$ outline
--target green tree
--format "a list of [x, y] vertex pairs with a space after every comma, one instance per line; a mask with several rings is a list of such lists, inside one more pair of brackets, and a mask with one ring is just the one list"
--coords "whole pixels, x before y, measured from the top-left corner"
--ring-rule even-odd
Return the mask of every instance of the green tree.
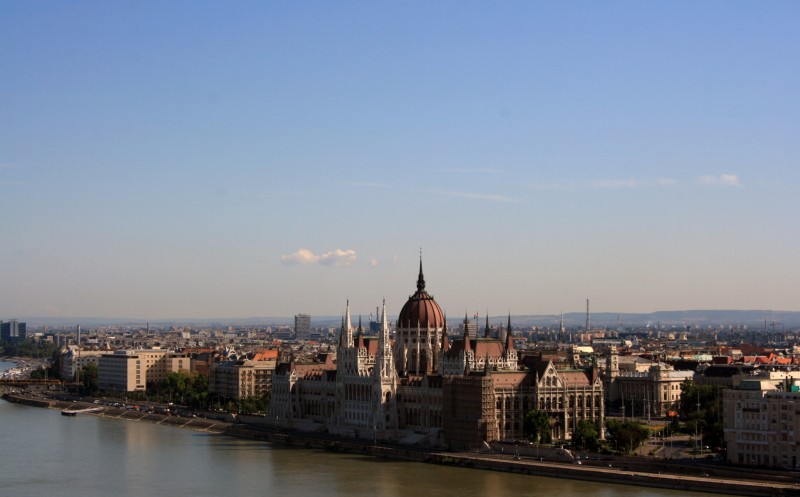
[[46, 369], [41, 367], [40, 367], [30, 372], [30, 379], [35, 380], [41, 379], [45, 379], [46, 377]]
[[595, 423], [589, 420], [581, 420], [578, 424], [572, 438], [575, 446], [582, 449], [597, 450], [599, 443], [599, 432]]
[[80, 370], [81, 389], [82, 395], [93, 395], [99, 390], [98, 371], [98, 366], [93, 363], [88, 363]]
[[19, 357], [43, 358], [52, 356], [57, 347], [52, 343], [41, 340], [15, 340], [13, 341], [5, 341], [0, 344], [0, 356]]
[[680, 411], [681, 416], [685, 421], [685, 432], [701, 434], [704, 444], [716, 446], [722, 446], [723, 436], [720, 407], [720, 390], [711, 385], [703, 385], [688, 381], [682, 384]]
[[650, 431], [648, 427], [632, 421], [627, 421], [623, 422], [611, 419], [607, 421], [607, 428], [610, 436], [614, 441], [618, 449], [620, 449], [628, 453], [632, 452], [638, 448], [650, 435]]
[[208, 405], [209, 394], [208, 389], [208, 378], [198, 373], [191, 373], [181, 370], [181, 371], [169, 373], [156, 387], [160, 395], [167, 395], [169, 399], [180, 404], [195, 408], [206, 408]]
[[539, 443], [552, 443], [552, 433], [550, 425], [550, 420], [548, 414], [544, 411], [534, 409], [527, 413], [523, 421], [523, 431], [526, 437], [531, 441]]

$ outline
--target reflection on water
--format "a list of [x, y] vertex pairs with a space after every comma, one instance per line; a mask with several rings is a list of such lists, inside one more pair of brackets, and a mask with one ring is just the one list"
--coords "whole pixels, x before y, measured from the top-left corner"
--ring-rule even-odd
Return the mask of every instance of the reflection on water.
[[63, 418], [57, 411], [20, 406], [0, 401], [0, 494], [18, 497], [47, 495], [135, 497], [142, 496], [294, 496], [389, 497], [434, 495], [459, 497], [486, 496], [537, 496], [555, 494], [559, 497], [585, 496], [614, 497], [685, 497], [700, 494], [625, 486], [608, 485], [376, 459], [369, 457], [290, 448], [142, 422], [107, 419], [84, 415]]

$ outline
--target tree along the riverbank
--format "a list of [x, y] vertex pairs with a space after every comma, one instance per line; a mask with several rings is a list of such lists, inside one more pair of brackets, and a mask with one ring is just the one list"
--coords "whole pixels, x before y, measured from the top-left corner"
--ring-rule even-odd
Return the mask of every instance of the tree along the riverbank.
[[574, 447], [584, 450], [596, 451], [599, 447], [599, 436], [600, 434], [595, 423], [590, 420], [583, 420], [578, 423], [572, 438]]
[[680, 415], [684, 422], [682, 428], [684, 432], [692, 435], [696, 433], [702, 437], [702, 445], [708, 445], [714, 447], [723, 447], [723, 426], [720, 405], [721, 401], [720, 390], [712, 385], [703, 385], [688, 381], [682, 385], [680, 404]]
[[621, 421], [610, 419], [606, 423], [610, 438], [616, 449], [627, 453], [631, 453], [637, 449], [650, 435], [650, 431], [648, 427], [632, 421]]
[[548, 444], [552, 442], [552, 432], [549, 415], [545, 411], [534, 409], [527, 413], [523, 421], [523, 431], [528, 440], [537, 443], [544, 443]]
[[0, 342], [0, 356], [15, 357], [44, 358], [54, 356], [54, 351], [57, 352], [58, 348], [55, 344], [41, 340], [20, 340], [18, 341], [4, 341]]
[[181, 370], [181, 371], [169, 373], [166, 378], [153, 388], [148, 388], [148, 393], [153, 394], [153, 393], [162, 398], [166, 397], [173, 401], [185, 406], [204, 409], [208, 407], [209, 393], [208, 377], [195, 372], [191, 373]]

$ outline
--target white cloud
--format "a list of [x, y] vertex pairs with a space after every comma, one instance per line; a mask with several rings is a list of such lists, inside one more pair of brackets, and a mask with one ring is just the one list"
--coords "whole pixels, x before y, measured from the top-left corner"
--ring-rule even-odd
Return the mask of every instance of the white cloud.
[[318, 264], [338, 267], [352, 265], [358, 259], [355, 250], [349, 249], [346, 250], [338, 249], [318, 255], [314, 254], [311, 250], [301, 248], [291, 254], [281, 256], [281, 262], [286, 265], [314, 264]]
[[648, 187], [655, 186], [660, 186], [664, 187], [676, 185], [678, 181], [668, 178], [660, 178], [653, 180], [623, 179], [599, 180], [591, 182], [591, 187], [597, 189], [627, 189]]
[[722, 174], [718, 176], [708, 175], [699, 177], [697, 181], [699, 184], [707, 186], [728, 186], [741, 188], [742, 184], [737, 175], [727, 174]]
[[607, 179], [595, 180], [587, 182], [566, 182], [536, 183], [530, 184], [526, 187], [531, 190], [538, 191], [563, 192], [564, 191], [580, 191], [588, 188], [593, 189], [630, 189], [650, 187], [670, 187], [678, 184], [678, 181], [670, 178], [644, 179], [639, 179], [631, 178], [629, 179]]
[[290, 254], [281, 256], [281, 261], [285, 264], [289, 265], [302, 264], [314, 264], [319, 262], [319, 256], [317, 256], [311, 251], [307, 249], [301, 248], [297, 252]]
[[327, 252], [321, 255], [319, 260], [320, 264], [335, 266], [346, 266], [351, 265], [356, 262], [357, 256], [356, 252], [351, 249], [346, 250], [338, 249], [331, 252]]
[[370, 266], [373, 267], [383, 266], [383, 265], [395, 263], [399, 261], [399, 255], [394, 255], [388, 258], [380, 258], [372, 257], [370, 260]]
[[518, 201], [512, 198], [502, 195], [490, 194], [486, 194], [474, 192], [446, 191], [437, 190], [429, 192], [435, 195], [445, 195], [462, 198], [482, 200], [494, 202], [513, 203], [518, 203]]

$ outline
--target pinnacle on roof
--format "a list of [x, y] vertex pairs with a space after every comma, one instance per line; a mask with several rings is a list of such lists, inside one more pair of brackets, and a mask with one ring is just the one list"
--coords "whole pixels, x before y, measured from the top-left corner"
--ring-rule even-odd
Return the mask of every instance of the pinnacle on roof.
[[420, 265], [417, 286], [418, 291], [421, 292], [425, 290], [425, 282], [423, 272], [422, 263], [421, 252], [420, 254]]

